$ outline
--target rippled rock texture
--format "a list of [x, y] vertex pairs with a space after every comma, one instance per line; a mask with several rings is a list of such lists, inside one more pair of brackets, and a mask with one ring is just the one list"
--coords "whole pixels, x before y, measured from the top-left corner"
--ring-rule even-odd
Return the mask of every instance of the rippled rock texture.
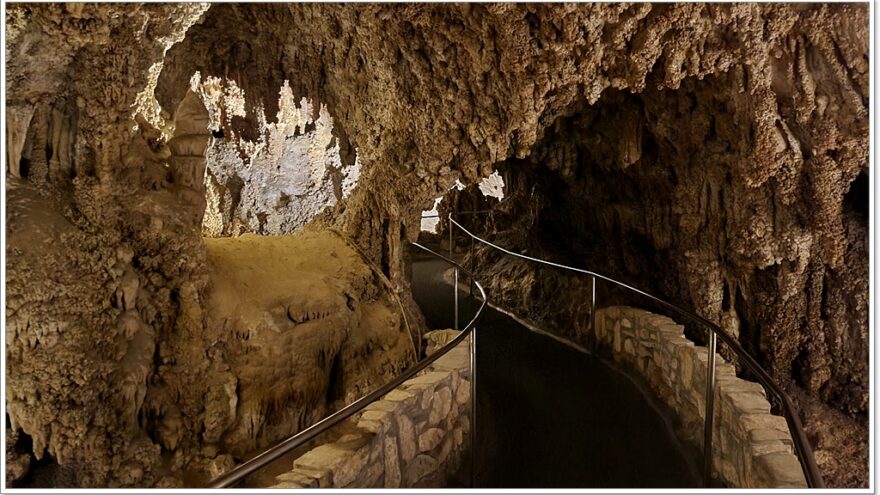
[[[562, 234], [576, 242], [564, 254], [586, 262], [607, 252], [608, 266], [624, 275], [658, 259], [641, 283], [691, 305], [710, 318], [736, 318], [741, 337], [799, 397], [831, 485], [858, 486], [867, 481], [866, 438], [868, 26], [867, 5], [833, 4], [311, 5], [11, 4], [7, 10], [7, 140], [9, 209], [8, 408], [13, 426], [33, 438], [32, 452], [45, 447], [62, 466], [76, 466], [74, 485], [179, 485], [180, 479], [162, 478], [162, 458], [174, 468], [198, 465], [202, 450], [200, 412], [182, 413], [179, 422], [193, 437], [176, 445], [161, 440], [178, 419], [150, 416], [151, 391], [163, 388], [198, 412], [204, 386], [223, 359], [204, 353], [205, 366], [190, 368], [180, 343], [206, 327], [205, 305], [211, 281], [202, 235], [293, 232], [307, 222], [337, 229], [380, 271], [408, 307], [403, 244], [419, 235], [419, 216], [457, 180], [472, 185], [499, 167], [518, 204], [498, 226], [528, 225], [537, 211], [550, 218], [539, 246]], [[278, 142], [306, 141], [280, 161], [257, 156], [255, 143], [272, 143], [271, 127], [301, 118]], [[218, 116], [193, 79], [197, 71], [202, 82], [217, 77], [230, 92], [233, 112]], [[39, 265], [30, 235], [42, 241], [55, 262]], [[41, 214], [11, 216], [36, 201]], [[306, 99], [312, 115], [284, 114], [284, 109], [304, 109]], [[617, 242], [595, 244], [595, 231]], [[282, 166], [302, 159], [290, 174]], [[543, 198], [530, 212], [524, 203]], [[207, 169], [207, 185], [196, 180]], [[43, 222], [65, 226], [47, 230]]]

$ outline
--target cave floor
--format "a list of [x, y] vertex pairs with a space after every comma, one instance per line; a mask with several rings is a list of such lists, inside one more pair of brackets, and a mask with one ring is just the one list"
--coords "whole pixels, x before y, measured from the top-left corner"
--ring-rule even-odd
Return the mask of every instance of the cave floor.
[[[512, 318], [487, 306], [477, 325], [477, 353], [476, 486], [482, 488], [658, 488], [662, 487], [691, 488], [701, 486], [695, 454], [684, 447], [673, 434], [670, 421], [642, 385], [604, 360], [532, 331]], [[449, 265], [419, 253], [412, 256], [413, 293], [431, 328], [452, 328], [452, 287], [443, 277]], [[471, 299], [462, 305], [462, 326], [476, 309], [476, 301]]]

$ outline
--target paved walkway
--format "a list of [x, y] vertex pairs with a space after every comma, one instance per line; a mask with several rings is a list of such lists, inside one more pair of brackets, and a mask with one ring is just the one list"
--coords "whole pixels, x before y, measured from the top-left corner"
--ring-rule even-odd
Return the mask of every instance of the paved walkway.
[[[489, 488], [622, 488], [699, 487], [700, 483], [692, 454], [686, 454], [653, 402], [635, 382], [605, 361], [533, 332], [506, 315], [487, 307], [477, 327], [477, 486]], [[452, 287], [443, 280], [442, 273], [449, 267], [444, 262], [418, 255], [413, 262], [413, 293], [432, 328], [450, 328], [452, 324]], [[472, 303], [463, 303], [461, 325], [465, 324], [475, 309]]]

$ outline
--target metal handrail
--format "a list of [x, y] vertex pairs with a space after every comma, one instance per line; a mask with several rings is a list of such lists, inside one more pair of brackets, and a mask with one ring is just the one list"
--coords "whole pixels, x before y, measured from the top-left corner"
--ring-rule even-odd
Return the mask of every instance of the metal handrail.
[[[460, 216], [465, 215], [472, 215], [486, 213], [490, 213], [493, 211], [489, 209], [485, 209], [481, 210], [460, 211], [456, 214]], [[440, 214], [424, 214], [424, 212], [421, 216], [422, 219], [435, 218], [440, 218]]]
[[[259, 470], [282, 456], [312, 440], [320, 434], [350, 417], [381, 397], [387, 394], [426, 368], [454, 348], [474, 332], [475, 325], [487, 303], [486, 295], [482, 286], [471, 273], [456, 262], [418, 243], [411, 244], [453, 265], [457, 276], [459, 270], [468, 275], [480, 293], [480, 305], [473, 317], [454, 339], [438, 350], [420, 361], [396, 378], [374, 391], [364, 396], [302, 431], [290, 437], [217, 477], [208, 484], [208, 488], [225, 488], [237, 483], [247, 476]], [[471, 364], [474, 364], [473, 349], [471, 355]], [[476, 381], [473, 375], [471, 381], [473, 387]], [[472, 406], [476, 400], [472, 394]], [[456, 299], [456, 321], [458, 316]]]
[[453, 214], [449, 213], [448, 218], [450, 222], [474, 240], [511, 256], [569, 271], [592, 276], [591, 329], [595, 332], [596, 290], [596, 279], [601, 279], [643, 296], [704, 326], [709, 330], [707, 348], [709, 359], [707, 366], [707, 382], [704, 439], [704, 476], [708, 483], [712, 465], [712, 430], [714, 393], [716, 337], [729, 347], [741, 360], [745, 367], [753, 373], [759, 383], [779, 400], [800, 463], [809, 488], [826, 488], [815, 460], [813, 452], [795, 407], [788, 396], [775, 382], [770, 376], [741, 346], [735, 339], [725, 332], [717, 325], [698, 315], [641, 290], [601, 274], [595, 272], [548, 261], [511, 251], [479, 237], [469, 231], [453, 218]]

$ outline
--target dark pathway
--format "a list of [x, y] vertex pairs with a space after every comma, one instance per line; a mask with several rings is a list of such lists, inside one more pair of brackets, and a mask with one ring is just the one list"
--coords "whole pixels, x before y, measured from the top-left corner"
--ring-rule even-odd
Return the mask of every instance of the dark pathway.
[[[700, 483], [691, 455], [685, 452], [652, 402], [633, 381], [604, 361], [529, 330], [511, 318], [487, 306], [477, 326], [477, 487], [620, 488], [699, 487]], [[452, 328], [452, 287], [443, 281], [442, 274], [449, 266], [443, 262], [418, 254], [413, 261], [413, 292], [431, 328]], [[461, 326], [472, 316], [476, 306], [473, 300], [462, 305]]]

